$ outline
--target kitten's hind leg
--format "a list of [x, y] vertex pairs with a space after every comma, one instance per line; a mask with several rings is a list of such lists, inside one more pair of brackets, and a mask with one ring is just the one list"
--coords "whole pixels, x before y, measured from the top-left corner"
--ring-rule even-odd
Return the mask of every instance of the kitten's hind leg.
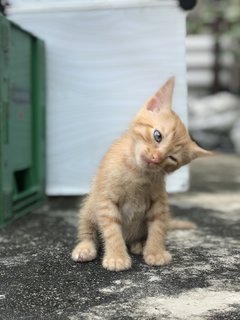
[[172, 217], [169, 221], [168, 225], [168, 229], [171, 230], [183, 229], [187, 230], [192, 229], [196, 229], [197, 227], [197, 225], [195, 223], [188, 221], [181, 220], [177, 219], [172, 219]]
[[95, 259], [97, 254], [96, 241], [96, 227], [93, 221], [92, 213], [91, 212], [89, 206], [87, 202], [85, 202], [85, 204], [82, 209], [80, 213], [79, 225], [78, 230], [78, 235], [79, 243], [77, 244], [72, 252], [72, 259], [77, 262], [84, 262], [91, 261]]
[[139, 242], [134, 242], [129, 245], [130, 251], [133, 254], [137, 255], [141, 255], [143, 252], [144, 242], [142, 241], [137, 241]]

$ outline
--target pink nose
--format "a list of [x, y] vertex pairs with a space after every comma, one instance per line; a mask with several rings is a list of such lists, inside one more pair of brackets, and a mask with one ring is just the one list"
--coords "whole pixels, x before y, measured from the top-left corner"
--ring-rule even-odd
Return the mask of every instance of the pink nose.
[[159, 163], [161, 160], [161, 156], [157, 154], [152, 154], [151, 161], [151, 162], [155, 163]]

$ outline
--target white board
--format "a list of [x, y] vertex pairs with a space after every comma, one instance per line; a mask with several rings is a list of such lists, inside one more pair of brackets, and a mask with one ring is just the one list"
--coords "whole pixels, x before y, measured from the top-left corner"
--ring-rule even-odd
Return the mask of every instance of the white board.
[[[89, 191], [90, 182], [103, 155], [113, 140], [123, 132], [134, 115], [148, 97], [154, 93], [169, 76], [176, 75], [176, 85], [173, 104], [175, 110], [186, 124], [187, 120], [187, 97], [185, 47], [185, 13], [178, 8], [176, 1], [148, 1], [148, 5], [138, 6], [129, 7], [122, 5], [117, 8], [112, 8], [107, 1], [106, 6], [92, 7], [88, 5], [83, 8], [66, 5], [67, 10], [53, 10], [53, 6], [48, 8], [46, 0], [42, 1], [46, 6], [34, 11], [34, 5], [28, 11], [25, 3], [25, 10], [21, 9], [21, 1], [14, 0], [15, 6], [10, 11], [10, 18], [26, 29], [45, 40], [47, 49], [47, 195], [76, 195], [85, 193]], [[181, 191], [186, 190], [188, 183], [188, 170], [186, 166], [171, 176], [167, 185], [169, 191]]]

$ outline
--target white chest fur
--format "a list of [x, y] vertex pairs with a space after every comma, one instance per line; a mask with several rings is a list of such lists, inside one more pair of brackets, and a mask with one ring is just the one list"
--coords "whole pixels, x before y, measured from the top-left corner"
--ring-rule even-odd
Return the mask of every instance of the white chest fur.
[[142, 195], [138, 196], [139, 197], [133, 196], [132, 198], [130, 194], [129, 196], [125, 201], [120, 209], [122, 215], [124, 220], [128, 223], [130, 223], [134, 220], [139, 220], [143, 219], [146, 213], [147, 209], [149, 209], [150, 205], [150, 197], [148, 200], [146, 196], [142, 198]]
[[145, 224], [145, 220], [146, 214], [149, 209], [151, 205], [151, 189], [149, 185], [140, 186], [136, 186], [133, 189], [133, 185], [129, 185], [129, 187], [121, 204], [119, 207], [120, 212], [122, 216], [122, 227], [123, 235], [125, 239], [130, 241], [134, 241], [144, 236], [146, 232]]

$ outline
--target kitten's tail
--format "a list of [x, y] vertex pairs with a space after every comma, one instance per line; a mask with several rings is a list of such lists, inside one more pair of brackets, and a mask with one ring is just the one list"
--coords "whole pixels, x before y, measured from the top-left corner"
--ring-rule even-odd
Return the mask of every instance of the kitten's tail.
[[189, 221], [185, 221], [177, 219], [173, 219], [171, 218], [168, 224], [168, 228], [169, 230], [184, 229], [186, 230], [191, 229], [196, 229], [197, 227], [198, 226], [194, 223]]

